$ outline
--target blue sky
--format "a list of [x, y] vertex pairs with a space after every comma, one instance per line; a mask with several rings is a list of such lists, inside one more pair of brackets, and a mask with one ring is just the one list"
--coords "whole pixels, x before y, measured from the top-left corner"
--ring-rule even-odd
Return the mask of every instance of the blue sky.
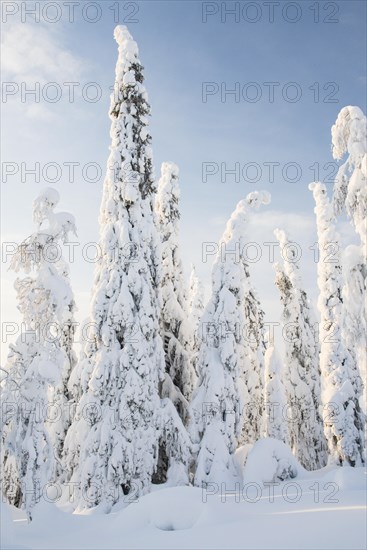
[[[361, 1], [319, 2], [319, 22], [315, 22], [314, 2], [282, 2], [274, 6], [274, 23], [269, 22], [267, 2], [256, 1], [259, 22], [250, 23], [243, 17], [244, 8], [249, 19], [256, 17], [255, 8], [247, 2], [218, 2], [174, 1], [119, 2], [119, 23], [126, 23], [139, 46], [152, 112], [153, 150], [157, 177], [161, 161], [172, 160], [180, 166], [182, 199], [181, 239], [186, 272], [193, 260], [209, 291], [211, 260], [202, 263], [202, 242], [217, 242], [236, 203], [253, 189], [268, 189], [272, 195], [272, 203], [254, 216], [249, 228], [249, 240], [261, 243], [274, 240], [272, 230], [278, 226], [286, 228], [303, 249], [302, 262], [307, 287], [312, 297], [316, 296], [316, 265], [308, 248], [316, 241], [313, 213], [313, 199], [306, 186], [314, 177], [310, 166], [319, 166], [320, 180], [333, 171], [331, 151], [330, 128], [344, 105], [359, 105], [365, 111], [366, 69], [366, 3]], [[41, 169], [49, 162], [58, 162], [62, 168], [60, 180], [53, 184], [43, 178], [38, 184], [31, 175], [21, 182], [22, 169], [1, 182], [3, 241], [20, 241], [32, 231], [32, 201], [42, 187], [52, 185], [61, 192], [61, 210], [70, 210], [76, 217], [81, 245], [98, 239], [98, 213], [104, 173], [96, 183], [83, 180], [82, 167], [93, 161], [105, 171], [109, 142], [109, 87], [113, 84], [117, 50], [113, 35], [115, 1], [96, 2], [102, 18], [94, 24], [85, 19], [94, 17], [93, 7], [83, 16], [84, 1], [75, 8], [75, 22], [69, 22], [64, 4], [59, 2], [62, 17], [56, 24], [45, 21], [41, 14], [39, 23], [22, 12], [22, 6], [2, 24], [3, 45], [2, 80], [17, 85], [20, 89], [2, 103], [2, 162], [23, 163], [23, 171], [39, 161]], [[272, 269], [265, 249], [262, 260], [252, 266], [254, 281], [269, 320], [278, 320], [279, 308]], [[71, 272], [81, 319], [87, 315], [94, 266], [77, 254]], [[3, 321], [18, 320], [12, 274], [6, 271], [7, 264], [2, 262]], [[238, 162], [241, 170], [249, 166], [248, 180], [260, 174], [259, 181], [253, 183], [228, 175], [223, 183], [219, 172], [202, 181], [203, 162], [233, 169]], [[89, 82], [95, 82], [103, 94], [98, 102], [86, 102], [79, 91]], [[49, 81], [59, 83], [62, 93], [60, 101], [54, 104], [41, 96]], [[21, 87], [40, 82], [41, 95], [38, 104], [29, 96], [22, 102]], [[303, 172], [296, 183], [285, 181], [284, 172], [290, 162]], [[204, 82], [211, 82], [220, 90], [203, 102], [202, 91]], [[75, 92], [75, 102], [71, 103], [64, 82], [80, 82]], [[77, 162], [75, 182], [70, 184], [65, 162]], [[348, 243], [353, 237], [348, 223], [340, 224], [342, 241]], [[220, 9], [237, 7], [241, 10], [239, 22]], [[220, 88], [232, 90], [236, 85], [245, 96], [221, 95]], [[268, 162], [280, 163], [274, 167], [274, 182], [269, 182]], [[268, 101], [269, 82], [276, 82], [273, 102]], [[284, 94], [292, 98], [295, 91], [303, 93], [298, 102], [286, 101]], [[203, 9], [219, 11], [203, 20]], [[262, 94], [257, 102], [249, 101], [255, 91]], [[285, 179], [296, 177], [291, 165]], [[334, 23], [323, 22], [324, 18], [337, 19]], [[52, 18], [54, 14], [51, 9], [45, 17]], [[314, 101], [317, 87], [320, 100]], [[299, 15], [297, 23], [288, 21]], [[7, 353], [3, 345], [2, 361]]]

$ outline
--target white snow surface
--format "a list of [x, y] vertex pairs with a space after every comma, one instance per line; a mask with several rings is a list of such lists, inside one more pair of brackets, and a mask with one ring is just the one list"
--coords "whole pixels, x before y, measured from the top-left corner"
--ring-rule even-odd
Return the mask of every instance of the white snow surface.
[[239, 486], [237, 490], [226, 493], [219, 486], [211, 485], [206, 490], [192, 487], [179, 487], [156, 490], [125, 507], [107, 515], [90, 512], [83, 515], [66, 513], [55, 504], [42, 502], [35, 509], [33, 522], [28, 525], [21, 511], [1, 503], [1, 546], [2, 550], [19, 549], [159, 549], [171, 548], [244, 549], [361, 549], [366, 547], [366, 499], [365, 492], [366, 474], [363, 468], [339, 467], [328, 467], [312, 472], [301, 471], [296, 478], [271, 486], [262, 486], [259, 480]]

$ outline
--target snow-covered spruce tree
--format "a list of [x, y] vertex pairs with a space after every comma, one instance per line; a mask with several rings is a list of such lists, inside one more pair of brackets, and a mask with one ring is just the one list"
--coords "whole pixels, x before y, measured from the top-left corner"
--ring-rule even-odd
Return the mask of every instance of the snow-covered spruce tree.
[[15, 282], [19, 309], [23, 317], [22, 330], [15, 344], [11, 345], [6, 367], [7, 375], [3, 381], [1, 397], [2, 413], [1, 425], [2, 441], [1, 466], [2, 474], [2, 491], [9, 503], [25, 509], [30, 519], [33, 507], [39, 499], [45, 484], [54, 479], [59, 471], [58, 465], [69, 420], [68, 397], [65, 391], [68, 376], [73, 365], [74, 356], [72, 350], [74, 301], [68, 278], [67, 267], [62, 259], [60, 243], [67, 241], [69, 231], [75, 232], [74, 216], [65, 212], [53, 213], [59, 198], [57, 191], [47, 187], [34, 202], [34, 217], [39, 229], [23, 242], [12, 259], [11, 267], [15, 272], [24, 271], [28, 276]]
[[117, 25], [114, 35], [118, 45], [115, 92], [111, 96], [110, 112], [111, 126], [111, 145], [100, 213], [100, 245], [101, 257], [97, 267], [93, 292], [90, 320], [95, 336], [89, 329], [85, 349], [84, 368], [91, 374], [87, 384], [84, 376], [85, 390], [78, 404], [75, 417], [66, 437], [64, 463], [72, 481], [81, 489], [76, 502], [82, 508], [100, 505], [107, 510], [124, 494], [141, 495], [149, 491], [158, 467], [160, 474], [159, 481], [164, 480], [168, 467], [187, 467], [189, 456], [188, 437], [179, 416], [168, 399], [159, 399], [165, 371], [163, 345], [159, 330], [160, 308], [160, 244], [154, 221], [153, 203], [155, 190], [148, 123], [150, 112], [137, 45], [125, 27]]
[[[201, 344], [198, 359], [199, 382], [192, 401], [193, 416], [196, 421], [194, 440], [200, 445], [196, 465], [195, 484], [200, 486], [204, 483], [225, 481], [234, 471], [231, 457], [237, 448], [241, 431], [241, 413], [246, 397], [246, 390], [241, 379], [241, 368], [243, 367], [245, 351], [240, 330], [244, 325], [244, 292], [246, 275], [242, 261], [237, 263], [228, 255], [224, 263], [219, 253], [213, 266], [212, 281], [212, 294], [201, 321]], [[247, 212], [247, 205], [241, 200], [229, 221], [222, 242], [229, 242], [239, 238], [237, 231]]]
[[192, 266], [189, 283], [189, 313], [190, 335], [190, 345], [192, 356], [192, 362], [197, 378], [198, 372], [197, 363], [200, 344], [200, 323], [204, 310], [205, 306], [204, 287], [201, 280], [197, 275], [194, 264]]
[[163, 396], [168, 396], [173, 402], [184, 424], [188, 423], [189, 403], [195, 381], [195, 373], [191, 362], [190, 343], [190, 331], [188, 322], [187, 301], [187, 294], [179, 246], [179, 200], [180, 196], [178, 167], [170, 162], [164, 162], [161, 167], [161, 177], [159, 181], [155, 204], [155, 208], [162, 247], [162, 266], [161, 289], [162, 294], [161, 325], [161, 332], [164, 343], [166, 376], [162, 391]]
[[366, 306], [366, 285], [367, 270], [366, 263], [367, 241], [367, 118], [358, 107], [348, 106], [341, 110], [332, 129], [332, 152], [335, 159], [340, 160], [347, 154], [346, 160], [339, 169], [334, 186], [333, 201], [335, 212], [340, 215], [345, 209], [360, 239], [360, 245], [350, 245], [346, 248], [343, 260], [344, 283], [343, 292], [343, 298], [345, 321], [343, 329], [343, 336], [349, 351], [355, 357], [361, 373], [362, 380], [366, 380], [367, 374], [367, 364], [366, 351], [367, 345]]
[[[244, 409], [244, 419], [240, 441], [243, 444], [253, 443], [260, 438], [262, 433], [263, 419], [264, 361], [265, 345], [264, 322], [264, 314], [255, 289], [251, 280], [249, 267], [246, 261], [246, 255], [244, 247], [247, 241], [246, 222], [243, 226], [243, 233], [239, 235], [240, 249], [243, 256], [244, 268], [246, 276], [245, 283], [245, 297], [244, 301], [245, 325], [242, 331], [245, 347], [245, 359], [241, 373], [247, 389], [249, 397]], [[264, 191], [249, 193], [246, 199], [248, 211], [270, 203], [270, 194]]]
[[320, 313], [320, 364], [322, 379], [322, 393], [324, 412], [324, 426], [331, 462], [341, 465], [357, 466], [363, 464], [364, 434], [364, 416], [360, 408], [359, 399], [362, 389], [361, 381], [355, 360], [348, 350], [343, 340], [343, 329], [342, 272], [340, 262], [340, 248], [335, 228], [334, 213], [328, 198], [325, 185], [318, 183], [309, 184], [316, 203], [315, 211], [316, 217], [319, 249], [318, 276], [319, 295], [318, 306]]
[[339, 169], [334, 185], [333, 198], [334, 209], [338, 215], [345, 209], [352, 222], [357, 233], [365, 247], [367, 240], [367, 185], [366, 181], [367, 175], [367, 119], [359, 107], [349, 106], [341, 110], [331, 131], [332, 135], [332, 151], [334, 159], [341, 160], [346, 153], [348, 157]]
[[284, 262], [276, 265], [276, 278], [275, 282], [280, 294], [281, 303], [283, 307], [282, 316], [284, 341], [285, 345], [285, 372], [287, 396], [289, 408], [287, 414], [289, 426], [290, 444], [295, 455], [302, 465], [309, 470], [314, 470], [324, 466], [327, 460], [327, 446], [324, 434], [321, 406], [321, 397], [319, 355], [318, 334], [316, 323], [307, 294], [304, 289], [294, 246], [284, 231], [277, 229], [274, 233], [280, 245]]
[[264, 429], [266, 437], [278, 439], [289, 445], [289, 436], [287, 422], [284, 412], [287, 404], [286, 391], [283, 382], [283, 370], [281, 361], [273, 343], [270, 342], [266, 350], [264, 358], [265, 366], [264, 408], [265, 409], [264, 418]]
[[[212, 274], [212, 294], [201, 321], [201, 344], [198, 359], [199, 382], [194, 394], [192, 403], [193, 415], [196, 421], [193, 438], [199, 447], [196, 463], [195, 484], [199, 486], [208, 482], [221, 482], [234, 475], [232, 456], [240, 442], [243, 420], [248, 423], [248, 415], [244, 420], [242, 414], [245, 404], [249, 404], [250, 396], [243, 375], [244, 369], [250, 368], [250, 358], [246, 356], [247, 349], [243, 332], [246, 322], [246, 300], [248, 300], [248, 274], [247, 265], [241, 252], [245, 244], [244, 236], [247, 223], [249, 206], [256, 201], [260, 202], [266, 195], [254, 192], [245, 199], [239, 202], [228, 223], [220, 244], [220, 250], [214, 263]], [[232, 253], [237, 248], [237, 253]]]

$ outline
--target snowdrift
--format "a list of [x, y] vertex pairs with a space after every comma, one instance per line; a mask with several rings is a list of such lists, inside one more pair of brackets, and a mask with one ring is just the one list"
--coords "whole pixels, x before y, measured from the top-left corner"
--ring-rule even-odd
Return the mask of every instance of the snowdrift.
[[[206, 489], [187, 487], [166, 488], [155, 491], [122, 509], [107, 515], [90, 512], [86, 515], [67, 514], [53, 504], [42, 503], [35, 509], [34, 520], [29, 525], [19, 511], [2, 504], [1, 523], [1, 546], [2, 550], [23, 548], [34, 549], [152, 549], [157, 548], [248, 549], [363, 549], [366, 545], [365, 471], [361, 468], [345, 468], [328, 467], [315, 472], [299, 471], [297, 477], [269, 484], [265, 482], [275, 471], [266, 458], [259, 462], [257, 472], [254, 466], [262, 446], [263, 457], [274, 452], [283, 459], [284, 449], [274, 448], [273, 441], [265, 440], [253, 453], [248, 455], [246, 477], [251, 472], [256, 474], [257, 481], [251, 480], [227, 492], [226, 486], [212, 485]], [[16, 521], [11, 522], [11, 514]]]

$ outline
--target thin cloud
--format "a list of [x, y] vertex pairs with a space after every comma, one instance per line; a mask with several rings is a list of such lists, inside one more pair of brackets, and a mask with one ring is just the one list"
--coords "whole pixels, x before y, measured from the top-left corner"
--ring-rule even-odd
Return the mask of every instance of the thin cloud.
[[87, 69], [84, 61], [69, 50], [63, 43], [62, 34], [53, 30], [51, 26], [15, 24], [6, 27], [2, 34], [1, 46], [3, 51], [2, 74], [3, 83], [13, 83], [17, 88], [15, 95], [6, 95], [6, 101], [14, 113], [34, 119], [40, 119], [48, 121], [56, 118], [57, 110], [54, 103], [43, 101], [41, 90], [40, 94], [40, 101], [29, 100], [21, 103], [21, 90], [34, 90], [37, 85], [41, 89], [46, 83], [55, 82], [60, 86], [65, 82], [79, 82]]

